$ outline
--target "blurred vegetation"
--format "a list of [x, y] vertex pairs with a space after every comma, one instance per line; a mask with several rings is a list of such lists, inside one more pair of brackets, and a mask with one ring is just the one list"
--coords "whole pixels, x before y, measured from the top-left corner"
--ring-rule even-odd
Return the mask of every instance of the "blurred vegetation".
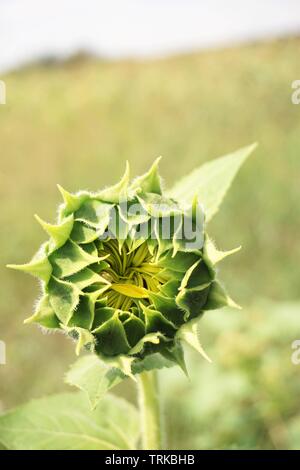
[[300, 303], [275, 303], [260, 301], [256, 306], [242, 312], [224, 309], [205, 316], [202, 322], [202, 335], [206, 344], [206, 349], [213, 361], [212, 365], [192, 353], [187, 361], [190, 372], [190, 382], [180, 375], [176, 369], [168, 369], [162, 375], [162, 389], [166, 406], [169, 438], [172, 448], [228, 449], [300, 449], [300, 382], [299, 377], [300, 365], [296, 366], [291, 360], [293, 350], [291, 345], [300, 329]]
[[[3, 77], [7, 86], [7, 105], [0, 107], [0, 136], [1, 148], [0, 171], [1, 220], [0, 239], [0, 339], [6, 341], [8, 365], [0, 367], [0, 410], [30, 399], [65, 389], [62, 380], [63, 374], [74, 358], [74, 346], [60, 335], [43, 336], [34, 326], [23, 326], [22, 321], [32, 312], [32, 302], [39, 290], [33, 278], [3, 268], [7, 262], [21, 263], [27, 261], [45, 237], [33, 218], [35, 211], [46, 220], [55, 220], [55, 207], [60, 200], [56, 182], [70, 190], [85, 189], [95, 190], [118, 180], [123, 171], [126, 158], [130, 161], [133, 175], [142, 173], [159, 154], [163, 155], [161, 169], [168, 186], [199, 164], [255, 141], [259, 141], [259, 148], [240, 173], [219, 214], [211, 224], [210, 231], [220, 248], [229, 249], [242, 243], [243, 250], [222, 266], [221, 276], [235, 299], [243, 305], [255, 305], [261, 297], [283, 302], [299, 299], [300, 211], [299, 196], [300, 150], [300, 107], [291, 104], [291, 82], [299, 77], [298, 54], [299, 38], [154, 61], [111, 63], [82, 59], [59, 65], [30, 67]], [[189, 428], [188, 417], [182, 416], [182, 424], [177, 423], [172, 440], [172, 446], [225, 447], [229, 445], [259, 447], [281, 446], [300, 447], [299, 424], [292, 438], [286, 436], [286, 427], [299, 410], [299, 381], [297, 368], [289, 363], [290, 343], [299, 334], [295, 319], [294, 330], [284, 334], [290, 318], [298, 316], [297, 305], [288, 316], [284, 307], [276, 313], [252, 310], [236, 314], [216, 312], [205, 318], [204, 344], [217, 343], [210, 351], [215, 363], [209, 369], [202, 361], [196, 364], [194, 374], [199, 375], [199, 383], [190, 389], [184, 378], [179, 378], [178, 387], [184, 388], [185, 394], [174, 393], [173, 410], [185, 406], [187, 393], [194, 398], [188, 415], [193, 417], [193, 428]]]

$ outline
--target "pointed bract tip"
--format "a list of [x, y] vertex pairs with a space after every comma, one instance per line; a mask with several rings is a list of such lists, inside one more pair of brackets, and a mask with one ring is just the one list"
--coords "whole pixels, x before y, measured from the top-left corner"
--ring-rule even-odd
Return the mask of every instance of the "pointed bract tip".
[[64, 189], [60, 184], [58, 184], [56, 185], [59, 191], [64, 198], [65, 189], [64, 191]]
[[72, 195], [59, 184], [57, 184], [57, 187], [62, 197], [65, 204], [68, 204], [68, 202], [72, 196]]
[[198, 204], [198, 195], [199, 194], [195, 193], [192, 200], [192, 204], [193, 206], [197, 204]]
[[62, 196], [65, 203], [67, 204], [69, 201], [70, 203], [70, 199], [77, 199], [77, 196], [71, 193], [65, 189], [59, 184], [57, 184], [57, 187]]
[[249, 158], [247, 157], [254, 152], [254, 151], [258, 146], [258, 142], [255, 142], [251, 144], [242, 148], [242, 149], [237, 150], [240, 151], [245, 151], [246, 153], [245, 158]]
[[240, 305], [236, 303], [234, 304], [235, 306], [233, 307], [239, 310], [243, 310], [243, 307]]
[[57, 182], [57, 185], [56, 185], [59, 191], [62, 193], [65, 191], [63, 187], [59, 184]]
[[162, 156], [160, 156], [156, 158], [152, 166], [152, 168], [155, 167], [157, 167], [159, 164], [162, 158]]
[[154, 177], [158, 172], [158, 168], [160, 161], [163, 158], [160, 156], [156, 158], [150, 168], [146, 174], [147, 175]]
[[238, 310], [242, 310], [242, 307], [233, 300], [230, 298], [228, 298], [228, 306], [232, 308], [234, 308]]
[[6, 264], [6, 268], [18, 270], [20, 270], [19, 265], [11, 264]]
[[49, 224], [42, 219], [36, 214], [34, 214], [34, 217], [37, 221], [42, 227], [43, 228], [45, 229], [45, 225], [46, 226]]
[[207, 362], [211, 363], [213, 362], [211, 358], [210, 358], [202, 347], [201, 346], [201, 351], [199, 351], [200, 353], [203, 357], [203, 358], [207, 360]]
[[128, 160], [126, 160], [125, 166], [125, 170], [124, 174], [122, 178], [122, 180], [127, 180], [125, 181], [129, 180], [130, 174], [130, 165]]
[[21, 265], [15, 264], [7, 264], [6, 266], [7, 268], [17, 270], [17, 271], [30, 272], [32, 271], [32, 266], [29, 262], [28, 264], [19, 264]]

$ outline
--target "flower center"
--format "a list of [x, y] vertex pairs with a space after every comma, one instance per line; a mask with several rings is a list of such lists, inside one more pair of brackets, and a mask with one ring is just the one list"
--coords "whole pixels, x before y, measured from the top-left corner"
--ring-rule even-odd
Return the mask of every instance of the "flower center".
[[154, 256], [150, 253], [147, 242], [143, 242], [138, 248], [132, 249], [126, 241], [119, 250], [118, 240], [112, 239], [103, 243], [103, 247], [99, 251], [100, 256], [109, 255], [105, 261], [109, 265], [101, 272], [101, 276], [108, 280], [111, 284], [110, 288], [106, 291], [105, 296], [107, 296], [107, 305], [110, 307], [127, 311], [139, 301], [149, 304], [149, 292], [159, 292], [161, 286], [167, 281], [166, 276], [162, 274], [162, 269], [154, 260]]

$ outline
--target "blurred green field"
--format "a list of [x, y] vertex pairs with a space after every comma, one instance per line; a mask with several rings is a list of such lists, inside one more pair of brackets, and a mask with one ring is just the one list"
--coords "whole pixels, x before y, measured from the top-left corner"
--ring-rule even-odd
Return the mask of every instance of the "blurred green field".
[[[232, 151], [254, 141], [259, 141], [259, 148], [241, 171], [220, 213], [211, 224], [209, 231], [221, 249], [228, 249], [243, 244], [243, 250], [222, 265], [222, 276], [234, 299], [247, 308], [234, 316], [216, 312], [205, 318], [204, 344], [211, 344], [213, 339], [224, 344], [225, 353], [216, 356], [208, 374], [202, 361], [193, 366], [203, 393], [211, 394], [210, 376], [221, 372], [217, 383], [219, 394], [227, 386], [226, 400], [216, 401], [213, 413], [223, 418], [220, 433], [217, 418], [211, 424], [207, 417], [196, 417], [193, 426], [201, 426], [201, 437], [196, 441], [198, 431], [172, 437], [172, 446], [198, 446], [278, 446], [272, 437], [261, 437], [266, 432], [253, 414], [252, 389], [243, 390], [242, 376], [256, 384], [256, 359], [268, 370], [269, 365], [278, 379], [271, 383], [277, 399], [265, 405], [283, 422], [299, 412], [299, 370], [289, 360], [291, 340], [300, 337], [300, 324], [295, 321], [293, 334], [285, 332], [285, 308], [275, 315], [261, 311], [257, 327], [253, 307], [262, 297], [278, 302], [297, 301], [300, 296], [300, 246], [299, 242], [300, 216], [299, 191], [300, 157], [300, 107], [291, 104], [291, 84], [300, 74], [298, 55], [300, 39], [291, 39], [155, 61], [110, 63], [84, 59], [53, 66], [35, 66], [2, 77], [7, 85], [7, 105], [0, 107], [0, 136], [1, 148], [0, 171], [1, 220], [0, 237], [0, 339], [7, 343], [7, 366], [0, 366], [0, 411], [31, 398], [66, 389], [61, 380], [74, 355], [73, 345], [60, 335], [43, 336], [34, 326], [23, 326], [22, 321], [32, 312], [32, 302], [40, 290], [33, 279], [4, 268], [6, 262], [21, 263], [27, 261], [45, 238], [32, 216], [36, 212], [45, 220], [54, 220], [56, 206], [60, 199], [56, 186], [57, 182], [69, 190], [86, 189], [95, 190], [118, 180], [123, 171], [126, 158], [130, 161], [133, 175], [143, 172], [158, 155], [163, 155], [161, 169], [167, 186], [202, 162]], [[300, 448], [299, 422], [297, 438], [283, 437], [279, 445]], [[252, 358], [231, 363], [231, 357], [239, 356], [243, 344], [252, 351]], [[238, 374], [237, 382], [229, 386], [222, 365], [226, 360], [229, 373]], [[246, 431], [250, 421], [251, 434], [248, 440], [232, 430], [241, 427]], [[267, 386], [263, 381], [257, 383], [259, 401]], [[243, 333], [237, 344], [228, 338], [228, 334], [237, 335], [242, 327]], [[261, 350], [257, 350], [257, 340], [268, 329]], [[282, 384], [285, 368], [291, 369], [289, 379]], [[277, 339], [281, 341], [269, 356], [269, 348]], [[179, 376], [179, 387], [187, 387], [184, 377]], [[189, 393], [197, 398], [196, 382]], [[131, 394], [132, 388], [129, 384], [122, 392]], [[299, 315], [299, 307], [294, 307], [293, 317]], [[290, 408], [285, 404], [288, 399], [293, 403]], [[221, 326], [214, 330], [219, 317]], [[249, 420], [241, 421], [248, 413]], [[209, 352], [213, 357], [214, 347]]]
[[228, 449], [300, 449], [300, 382], [299, 378], [300, 364], [296, 365], [290, 360], [293, 350], [291, 345], [300, 330], [300, 302], [276, 303], [261, 301], [252, 307], [242, 312], [225, 309], [220, 312], [214, 312], [203, 319], [202, 332], [210, 355], [213, 360], [212, 364], [199, 359], [198, 355], [191, 353], [188, 361], [191, 381], [185, 380], [175, 368], [164, 371], [162, 389], [166, 406], [169, 442], [173, 448]]

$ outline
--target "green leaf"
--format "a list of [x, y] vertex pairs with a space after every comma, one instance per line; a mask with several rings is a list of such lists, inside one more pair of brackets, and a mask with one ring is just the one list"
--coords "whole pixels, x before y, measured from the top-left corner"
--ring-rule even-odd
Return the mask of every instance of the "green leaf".
[[[127, 376], [133, 378], [133, 374], [138, 374], [146, 370], [160, 369], [165, 367], [169, 368], [174, 366], [174, 362], [164, 357], [161, 354], [155, 353], [147, 356], [142, 360], [121, 356], [114, 358], [109, 358], [99, 357], [95, 355], [90, 355], [80, 358], [70, 369], [66, 375], [65, 380], [69, 385], [75, 386], [86, 393], [92, 408], [95, 408], [109, 390], [122, 381]], [[154, 339], [154, 335], [147, 335], [147, 339], [144, 342], [156, 343], [157, 334]], [[144, 344], [140, 343], [138, 350], [134, 353], [140, 352]]]
[[184, 313], [176, 304], [174, 298], [166, 297], [158, 293], [150, 293], [150, 298], [153, 303], [156, 310], [162, 313], [164, 317], [172, 323], [177, 326], [182, 324], [184, 320]]
[[158, 157], [153, 164], [147, 173], [141, 176], [136, 178], [131, 185], [130, 189], [137, 191], [143, 194], [148, 193], [153, 193], [161, 195], [162, 194], [161, 183], [161, 179], [158, 170], [158, 165], [160, 161], [161, 157]]
[[201, 286], [209, 284], [212, 280], [215, 274], [207, 267], [206, 263], [202, 260], [198, 260], [197, 262], [188, 269], [182, 280], [179, 290], [187, 289], [200, 288]]
[[191, 202], [196, 193], [200, 203], [203, 204], [207, 221], [211, 220], [217, 211], [225, 195], [230, 187], [233, 180], [241, 166], [256, 147], [257, 143], [243, 148], [235, 152], [207, 163], [192, 171], [189, 175], [182, 178], [171, 190], [167, 192], [168, 196], [181, 201]]
[[132, 226], [140, 224], [145, 224], [149, 220], [150, 216], [140, 203], [137, 198], [136, 198], [129, 201], [125, 201], [120, 203], [118, 207], [120, 217], [124, 222], [132, 227]]
[[58, 185], [57, 186], [62, 196], [64, 201], [64, 205], [61, 208], [61, 216], [67, 216], [74, 212], [78, 210], [83, 203], [84, 202], [90, 198], [90, 195], [86, 192], [81, 191], [76, 194], [72, 194], [65, 190], [62, 186]]
[[144, 337], [145, 333], [145, 326], [143, 321], [137, 316], [132, 313], [129, 313], [129, 317], [124, 321], [123, 320], [123, 325], [126, 335], [128, 342], [132, 348], [134, 346]]
[[54, 311], [56, 315], [63, 324], [67, 325], [72, 316], [75, 309], [79, 302], [79, 296], [81, 292], [78, 288], [70, 283], [65, 282], [52, 277], [47, 287], [47, 291], [49, 295], [50, 304]]
[[199, 332], [199, 323], [200, 323], [198, 318], [197, 318], [181, 326], [176, 335], [177, 339], [185, 341], [188, 344], [204, 357], [209, 363], [211, 360], [206, 353], [203, 348], [200, 341]]
[[96, 409], [92, 411], [84, 393], [67, 393], [52, 396], [32, 401], [0, 416], [0, 440], [6, 448], [13, 450], [115, 450], [136, 449], [138, 439], [140, 434], [138, 413], [134, 407], [124, 400], [110, 395], [105, 396]]
[[188, 207], [184, 209], [182, 216], [176, 220], [176, 229], [173, 238], [173, 252], [172, 257], [174, 257], [178, 251], [191, 252], [197, 252], [203, 248], [204, 240], [205, 215], [202, 205], [198, 203], [198, 198], [196, 194], [193, 200], [192, 204]]
[[65, 281], [67, 281], [75, 284], [77, 288], [81, 290], [88, 286], [89, 286], [95, 283], [99, 283], [108, 284], [108, 282], [97, 273], [91, 269], [87, 267], [76, 273], [70, 276], [65, 278]]
[[185, 362], [184, 356], [184, 352], [180, 342], [179, 341], [175, 341], [171, 346], [164, 348], [161, 352], [166, 359], [172, 361], [179, 366], [188, 378], [188, 374]]
[[47, 257], [45, 257], [45, 258], [37, 260], [33, 260], [26, 264], [17, 265], [13, 264], [10, 264], [6, 266], [9, 268], [14, 269], [20, 271], [26, 272], [42, 280], [47, 284], [51, 276], [52, 271], [52, 267]]
[[214, 281], [211, 285], [209, 292], [207, 301], [205, 305], [205, 310], [213, 310], [228, 306], [229, 307], [238, 308], [236, 309], [241, 309], [241, 307], [232, 300], [227, 293], [223, 287], [216, 281]]
[[98, 306], [98, 302], [97, 301], [95, 312], [94, 321], [92, 327], [92, 332], [97, 331], [98, 327], [105, 323], [106, 321], [112, 318], [115, 313], [115, 309], [111, 307], [102, 306]]
[[170, 368], [175, 366], [175, 365], [174, 361], [172, 361], [163, 356], [159, 353], [152, 353], [154, 354], [147, 355], [144, 359], [140, 360], [135, 360], [132, 364], [131, 368], [133, 374], [138, 374], [144, 371], [150, 371], [155, 369]]
[[78, 305], [73, 315], [68, 324], [69, 327], [78, 327], [90, 330], [93, 324], [95, 312], [95, 303], [97, 298], [97, 294], [90, 293], [92, 294], [87, 294], [80, 296], [80, 300]]
[[52, 267], [47, 257], [47, 252], [49, 244], [46, 241], [40, 248], [29, 263], [25, 264], [18, 265], [12, 264], [8, 264], [7, 267], [13, 269], [21, 271], [26, 272], [42, 280], [47, 284], [51, 276], [52, 272]]
[[72, 232], [71, 231], [70, 237], [75, 243], [82, 244], [90, 243], [97, 239], [101, 234], [100, 232], [95, 230], [94, 228], [87, 226], [84, 222], [76, 221], [75, 221]]
[[219, 251], [216, 247], [212, 240], [206, 234], [206, 238], [204, 246], [203, 257], [208, 264], [212, 266], [216, 265], [218, 263], [227, 257], [241, 250], [241, 246], [238, 247], [234, 249], [227, 251]]
[[60, 248], [54, 252], [48, 257], [53, 267], [53, 273], [55, 277], [63, 278], [74, 274], [91, 264], [98, 262], [99, 260], [98, 256], [91, 255], [75, 243], [70, 240]]
[[200, 253], [199, 255], [192, 253], [178, 252], [175, 257], [172, 256], [172, 252], [171, 250], [162, 257], [159, 261], [160, 266], [179, 272], [184, 273], [195, 263], [200, 259]]
[[41, 325], [46, 328], [53, 329], [59, 328], [60, 324], [58, 319], [53, 309], [50, 304], [49, 299], [49, 295], [45, 295], [39, 302], [35, 313], [24, 321], [25, 324], [30, 323], [36, 323]]
[[130, 230], [130, 225], [124, 221], [120, 214], [120, 211], [119, 206], [114, 206], [113, 211], [112, 209], [111, 214], [109, 226], [109, 236], [114, 239], [117, 239], [119, 247], [119, 251], [121, 254], [121, 250], [123, 245], [129, 234]]
[[104, 202], [113, 203], [117, 204], [124, 200], [128, 199], [128, 188], [130, 173], [129, 164], [130, 163], [126, 162], [126, 167], [125, 172], [123, 176], [119, 182], [113, 186], [106, 188], [95, 195], [98, 199]]
[[172, 226], [171, 220], [172, 222], [173, 217], [162, 217], [154, 219], [154, 225], [153, 223], [154, 233], [155, 237], [158, 243], [158, 248], [156, 256], [157, 261], [161, 256], [165, 252], [173, 247], [173, 236], [172, 229], [171, 224]]
[[[105, 203], [96, 199], [91, 199], [82, 204], [78, 211], [76, 211], [75, 216], [76, 221], [80, 221], [97, 230], [98, 236], [102, 235], [108, 225], [110, 217], [110, 212], [113, 206]], [[84, 240], [85, 244], [89, 242], [88, 240]]]
[[70, 385], [75, 386], [86, 393], [92, 408], [94, 409], [103, 398], [109, 389], [110, 389], [119, 383], [124, 379], [124, 376], [118, 369], [109, 367], [104, 363], [95, 355], [89, 355], [81, 358], [75, 362], [67, 373], [65, 379], [66, 383]]
[[119, 318], [119, 313], [120, 312], [116, 311], [112, 318], [107, 321], [93, 331], [93, 332], [97, 339], [96, 350], [101, 354], [108, 356], [115, 356], [121, 354], [126, 354], [130, 349], [130, 348], [123, 325]]
[[147, 193], [141, 197], [137, 196], [143, 208], [153, 217], [168, 217], [172, 215], [181, 214], [181, 211], [177, 203], [173, 200], [167, 197], [152, 193]]
[[95, 339], [91, 332], [90, 331], [84, 328], [78, 327], [69, 327], [62, 324], [61, 326], [64, 331], [77, 343], [76, 346], [76, 354], [78, 357], [83, 347], [87, 347], [85, 348], [93, 352], [95, 343]]
[[128, 354], [132, 355], [139, 354], [147, 343], [158, 344], [160, 343], [160, 339], [164, 338], [164, 337], [161, 333], [157, 332], [153, 333], [151, 333], [147, 334], [141, 338], [137, 344], [130, 350]]
[[[98, 250], [95, 243], [93, 242], [87, 244], [86, 245], [85, 243], [83, 248], [85, 252], [96, 258], [97, 258], [98, 254]], [[98, 258], [101, 259], [105, 259], [106, 257], [102, 258]]]
[[164, 296], [169, 297], [176, 297], [176, 296], [178, 293], [180, 285], [180, 281], [176, 280], [171, 280], [162, 285], [162, 286], [160, 289], [160, 291]]
[[53, 225], [45, 222], [37, 215], [35, 215], [36, 220], [39, 222], [42, 227], [51, 238], [52, 244], [51, 248], [56, 249], [62, 247], [68, 239], [71, 233], [73, 227], [74, 221], [73, 215], [72, 214], [57, 225]]
[[205, 310], [206, 308], [207, 301], [210, 290], [210, 282], [197, 288], [189, 289], [182, 289], [179, 293], [176, 298], [176, 302], [179, 306], [181, 308], [187, 313], [184, 317], [186, 321], [189, 318], [200, 315], [205, 305]]
[[146, 330], [147, 334], [154, 333], [158, 332], [164, 334], [168, 337], [173, 337], [176, 329], [173, 323], [163, 316], [161, 312], [156, 310], [151, 309], [141, 304], [142, 309], [145, 317]]
[[119, 370], [125, 377], [129, 377], [135, 381], [136, 381], [135, 377], [133, 376], [132, 369], [132, 363], [134, 362], [134, 358], [126, 355], [120, 355], [113, 357], [111, 357], [101, 356], [101, 359], [108, 365], [113, 368], [115, 368]]
[[[119, 374], [123, 374], [123, 378], [128, 377], [136, 381], [135, 375], [140, 373], [144, 371], [149, 371], [154, 369], [169, 368], [174, 366], [177, 362], [173, 356], [168, 358], [159, 353], [156, 352], [148, 355], [143, 359], [121, 355], [114, 357], [109, 357], [100, 355], [100, 359], [111, 368], [117, 369], [119, 372]], [[149, 340], [144, 343], [157, 344], [155, 341]], [[160, 338], [165, 340], [164, 336], [160, 334]], [[180, 348], [179, 341], [175, 344]], [[149, 338], [150, 339], [150, 335], [147, 335]]]

